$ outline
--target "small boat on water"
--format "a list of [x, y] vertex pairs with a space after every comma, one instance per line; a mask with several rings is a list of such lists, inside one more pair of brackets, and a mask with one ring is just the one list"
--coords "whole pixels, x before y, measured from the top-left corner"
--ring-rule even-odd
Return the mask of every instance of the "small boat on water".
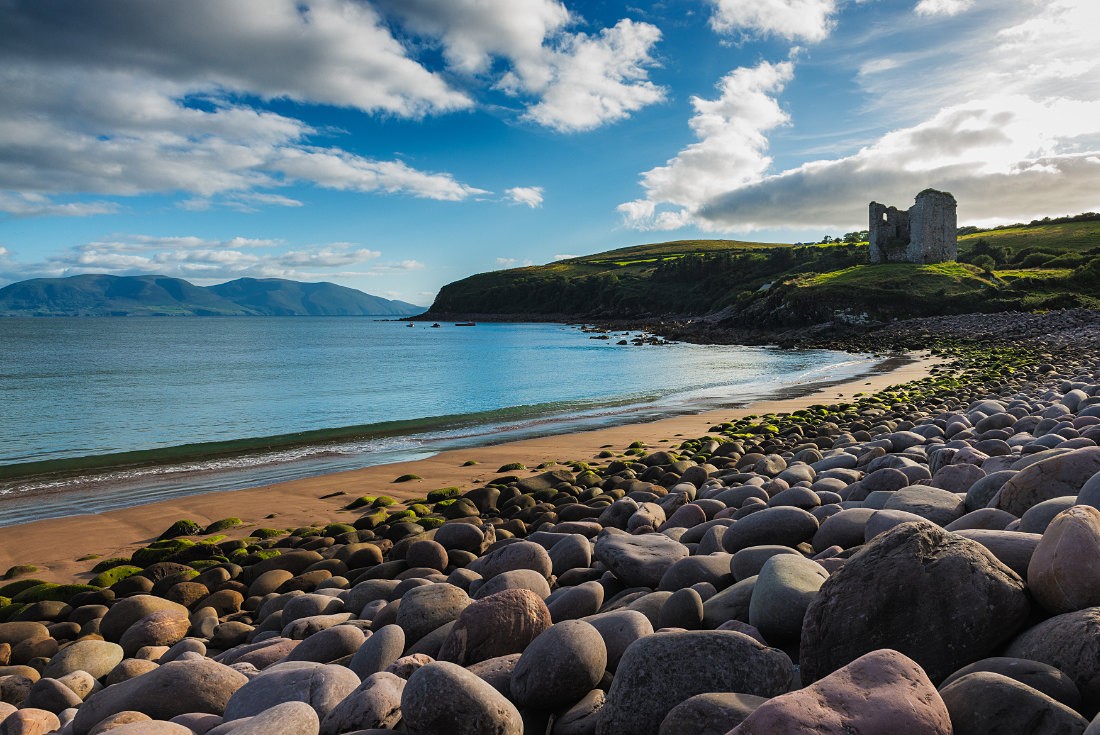
[[442, 326], [438, 323], [433, 323], [431, 326], [431, 328], [439, 328]]
[[456, 328], [457, 327], [471, 327], [476, 326], [476, 322], [463, 322], [459, 323], [455, 323]]
[[414, 326], [414, 324], [410, 322], [410, 323], [407, 324], [408, 329], [409, 328], [413, 328]]

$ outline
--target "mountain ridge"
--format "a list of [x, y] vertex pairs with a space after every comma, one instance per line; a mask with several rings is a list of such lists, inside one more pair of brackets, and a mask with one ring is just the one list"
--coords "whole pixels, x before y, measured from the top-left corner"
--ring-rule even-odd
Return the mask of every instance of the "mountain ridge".
[[183, 279], [157, 275], [119, 276], [104, 274], [82, 274], [70, 277], [29, 279], [0, 288], [0, 316], [410, 316], [424, 312], [424, 307], [376, 296], [351, 288], [327, 282], [310, 283], [274, 278], [242, 278], [208, 287], [197, 286]]

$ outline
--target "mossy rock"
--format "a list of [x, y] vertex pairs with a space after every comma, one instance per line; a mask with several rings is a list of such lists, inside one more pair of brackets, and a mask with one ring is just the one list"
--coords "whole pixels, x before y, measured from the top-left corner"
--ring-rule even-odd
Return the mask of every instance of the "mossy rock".
[[461, 466], [465, 467], [472, 466], [479, 464], [477, 461], [473, 460], [468, 460], [464, 462], [463, 462]]
[[91, 571], [96, 574], [104, 572], [112, 568], [120, 566], [128, 565], [132, 562], [129, 558], [119, 557], [115, 557], [111, 558], [105, 559], [96, 564]]
[[212, 523], [203, 530], [203, 535], [207, 535], [212, 534], [244, 524], [242, 520], [236, 517], [228, 517]]
[[320, 530], [312, 527], [300, 527], [293, 529], [289, 535], [301, 537], [316, 536], [320, 534]]
[[249, 566], [274, 557], [279, 556], [281, 552], [275, 549], [265, 549], [252, 552], [245, 555], [242, 562], [237, 562], [244, 566]]
[[405, 474], [398, 477], [393, 480], [394, 483], [402, 483], [417, 480], [422, 480], [423, 478], [415, 474]]
[[615, 456], [614, 453], [608, 450], [602, 450], [597, 456], [600, 458], [611, 458]]
[[220, 555], [221, 551], [217, 544], [206, 542], [188, 544], [171, 555], [166, 560], [178, 563], [188, 564], [201, 559], [206, 559]]
[[496, 473], [502, 473], [523, 470], [527, 469], [525, 465], [519, 462], [515, 462], [513, 463], [505, 464], [498, 469]]
[[24, 610], [30, 606], [30, 604], [17, 604], [13, 603], [0, 608], [0, 623], [9, 622], [15, 618]]
[[450, 498], [445, 500], [440, 501], [434, 504], [433, 509], [435, 512], [439, 512], [440, 510], [456, 503], [459, 498]]
[[416, 523], [427, 530], [431, 530], [440, 527], [445, 521], [445, 519], [428, 515], [427, 517], [422, 517], [417, 519]]
[[208, 538], [203, 539], [198, 543], [209, 544], [217, 544], [229, 538], [224, 534], [220, 534], [218, 535], [211, 536]]
[[431, 513], [431, 509], [428, 505], [422, 504], [407, 504], [407, 509], [419, 516], [423, 516]]
[[371, 507], [378, 508], [383, 508], [395, 505], [397, 501], [393, 498], [387, 495], [377, 496]]
[[189, 566], [198, 571], [201, 571], [229, 561], [227, 557], [221, 556], [217, 557], [212, 557], [208, 559], [202, 559], [191, 562]]
[[352, 525], [343, 523], [333, 523], [326, 526], [323, 533], [324, 536], [335, 537], [345, 533], [354, 532], [357, 530]]
[[22, 579], [0, 587], [0, 596], [13, 598], [23, 591], [45, 583], [45, 580], [33, 579]]
[[20, 603], [33, 603], [43, 601], [55, 601], [66, 602], [75, 595], [83, 592], [100, 590], [98, 586], [75, 584], [59, 585], [51, 583], [46, 583], [25, 590], [13, 598], [13, 602]]
[[6, 607], [12, 604], [11, 598], [0, 596], [0, 608]]
[[195, 546], [195, 542], [184, 539], [173, 539], [155, 542], [149, 546], [135, 551], [131, 558], [132, 563], [143, 568], [161, 561], [165, 561], [188, 548]]
[[386, 523], [390, 524], [405, 520], [410, 520], [415, 521], [417, 517], [417, 514], [411, 510], [399, 510], [401, 511], [396, 511], [389, 514], [386, 519]]
[[410, 506], [416, 504], [428, 504], [429, 500], [424, 497], [416, 497], [414, 498], [408, 498], [403, 501], [406, 506]]
[[79, 562], [88, 561], [96, 559], [101, 558], [102, 554], [90, 554], [80, 557], [75, 560]]
[[371, 530], [385, 523], [387, 516], [386, 510], [378, 509], [360, 516], [353, 525], [359, 530]]
[[457, 487], [445, 487], [429, 492], [426, 499], [430, 503], [436, 503], [445, 500], [461, 496], [461, 490]]
[[220, 543], [217, 545], [219, 550], [224, 554], [230, 553], [238, 549], [244, 549], [249, 545], [246, 539], [232, 539]]
[[200, 534], [203, 530], [201, 526], [194, 521], [187, 519], [181, 519], [174, 523], [158, 537], [158, 540], [164, 540], [173, 539], [184, 536], [192, 536]]
[[250, 536], [262, 539], [267, 539], [276, 537], [288, 533], [284, 530], [264, 527], [265, 528], [257, 528], [250, 533]]
[[352, 510], [372, 505], [377, 498], [374, 496], [361, 496], [345, 506], [345, 509]]
[[133, 565], [124, 565], [122, 566], [116, 566], [102, 572], [90, 580], [90, 584], [99, 587], [109, 587], [122, 580], [141, 572], [143, 568]]
[[39, 571], [38, 567], [31, 565], [15, 565], [8, 569], [3, 576], [3, 579], [8, 580], [24, 575], [33, 573]]

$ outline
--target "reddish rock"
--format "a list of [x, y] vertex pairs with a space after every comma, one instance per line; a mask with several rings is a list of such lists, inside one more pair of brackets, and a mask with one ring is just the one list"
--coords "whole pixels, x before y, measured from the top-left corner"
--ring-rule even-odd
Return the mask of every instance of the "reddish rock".
[[1090, 506], [1081, 505], [1072, 507], [1058, 514], [1045, 531], [1032, 556], [1027, 571], [1028, 589], [1043, 607], [1052, 613], [1065, 613], [1100, 604], [1100, 511]]
[[464, 666], [513, 653], [522, 653], [529, 643], [552, 624], [550, 612], [538, 594], [526, 589], [509, 589], [477, 600], [460, 613], [439, 652], [438, 660], [449, 661]]
[[952, 735], [952, 726], [947, 708], [925, 673], [914, 661], [893, 650], [878, 650], [863, 656], [806, 688], [775, 697], [758, 707], [728, 735], [775, 735], [779, 733], [811, 733], [824, 735]]

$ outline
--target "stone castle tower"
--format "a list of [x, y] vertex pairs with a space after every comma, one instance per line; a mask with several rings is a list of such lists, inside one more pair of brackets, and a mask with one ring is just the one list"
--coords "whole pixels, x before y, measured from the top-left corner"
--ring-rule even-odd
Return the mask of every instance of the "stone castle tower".
[[916, 196], [915, 203], [906, 212], [871, 201], [869, 208], [869, 254], [871, 263], [909, 262], [923, 264], [957, 260], [957, 204], [955, 198], [949, 193], [927, 188]]

